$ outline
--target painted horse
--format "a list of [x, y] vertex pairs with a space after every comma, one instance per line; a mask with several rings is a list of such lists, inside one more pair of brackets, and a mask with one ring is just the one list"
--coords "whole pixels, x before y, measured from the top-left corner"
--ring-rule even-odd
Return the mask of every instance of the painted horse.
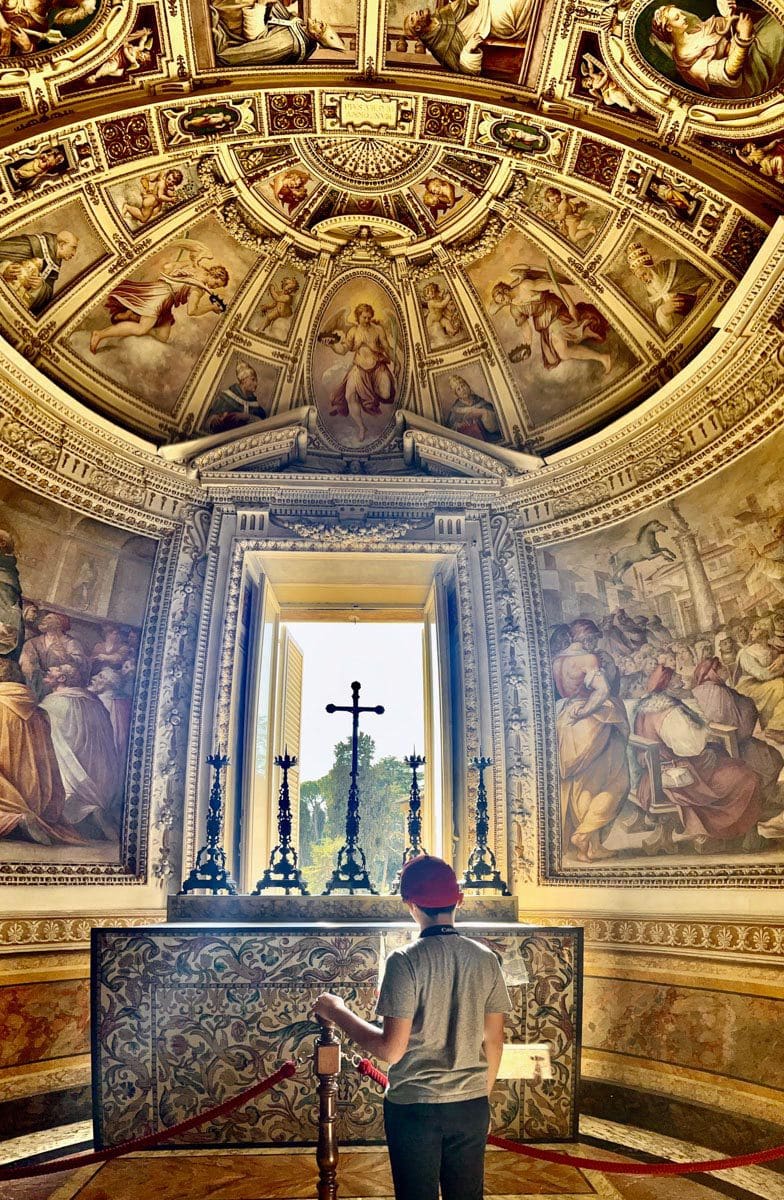
[[675, 553], [669, 549], [658, 544], [657, 535], [667, 531], [668, 527], [658, 520], [654, 519], [642, 525], [638, 532], [634, 543], [624, 546], [609, 556], [613, 582], [622, 583], [625, 572], [636, 563], [662, 556], [667, 561], [674, 561], [676, 557]]

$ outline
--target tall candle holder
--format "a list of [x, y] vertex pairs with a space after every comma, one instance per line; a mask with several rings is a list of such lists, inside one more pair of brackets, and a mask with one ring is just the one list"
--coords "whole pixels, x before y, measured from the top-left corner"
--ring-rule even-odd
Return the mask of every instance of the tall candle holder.
[[268, 867], [254, 889], [253, 895], [258, 895], [265, 891], [284, 888], [286, 896], [296, 890], [304, 896], [310, 895], [298, 865], [298, 856], [292, 841], [292, 817], [289, 792], [288, 773], [291, 768], [297, 765], [297, 757], [289, 756], [287, 746], [283, 756], [276, 756], [273, 764], [282, 770], [282, 779], [279, 792], [277, 823], [278, 829], [278, 843], [272, 850]]
[[479, 772], [479, 779], [476, 801], [476, 844], [470, 854], [466, 870], [461, 881], [461, 888], [477, 891], [496, 892], [503, 896], [510, 896], [511, 894], [497, 867], [495, 856], [488, 844], [489, 822], [487, 795], [484, 780], [484, 772], [488, 766], [492, 765], [492, 759], [481, 756], [469, 759], [469, 765]]
[[411, 770], [412, 776], [410, 788], [407, 821], [408, 843], [404, 851], [401, 867], [396, 876], [391, 889], [391, 895], [399, 894], [401, 872], [403, 868], [409, 860], [427, 853], [421, 841], [422, 822], [421, 815], [421, 802], [418, 779], [418, 769], [426, 763], [425, 757], [417, 755], [415, 751], [403, 760]]
[[180, 894], [201, 890], [208, 891], [215, 895], [225, 892], [230, 895], [237, 895], [236, 885], [226, 869], [226, 854], [221, 842], [224, 812], [221, 773], [231, 761], [227, 756], [217, 753], [207, 757], [206, 761], [214, 770], [214, 778], [211, 788], [206, 822], [207, 842], [198, 852], [194, 866], [181, 888]]

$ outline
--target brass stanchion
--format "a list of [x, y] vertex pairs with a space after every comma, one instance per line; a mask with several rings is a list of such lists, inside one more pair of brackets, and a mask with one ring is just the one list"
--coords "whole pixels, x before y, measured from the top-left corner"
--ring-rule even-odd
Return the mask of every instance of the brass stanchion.
[[315, 1046], [314, 1065], [318, 1080], [319, 1113], [318, 1120], [319, 1128], [316, 1157], [319, 1170], [318, 1200], [337, 1200], [338, 1192], [337, 1171], [339, 1151], [335, 1128], [337, 1101], [338, 1079], [341, 1067], [341, 1046], [336, 1036], [334, 1023], [317, 1018], [322, 1030]]

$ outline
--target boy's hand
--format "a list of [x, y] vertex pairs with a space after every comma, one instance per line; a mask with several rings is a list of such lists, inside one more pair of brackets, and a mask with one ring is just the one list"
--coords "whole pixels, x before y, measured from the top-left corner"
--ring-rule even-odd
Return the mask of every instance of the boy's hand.
[[339, 1015], [346, 1007], [344, 1001], [337, 995], [325, 992], [318, 997], [313, 1007], [313, 1014], [321, 1019], [337, 1023], [339, 1019]]

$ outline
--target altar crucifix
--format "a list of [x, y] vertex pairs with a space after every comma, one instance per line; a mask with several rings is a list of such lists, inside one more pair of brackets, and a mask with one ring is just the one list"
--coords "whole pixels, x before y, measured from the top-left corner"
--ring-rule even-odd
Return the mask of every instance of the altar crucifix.
[[338, 852], [336, 867], [322, 895], [328, 895], [337, 890], [347, 890], [351, 896], [357, 892], [367, 892], [372, 895], [379, 895], [369, 880], [365, 853], [359, 844], [360, 804], [358, 780], [358, 755], [359, 717], [361, 713], [374, 713], [380, 715], [385, 711], [383, 706], [361, 706], [359, 702], [360, 682], [351, 683], [352, 697], [352, 706], [326, 705], [326, 713], [345, 712], [352, 714], [352, 760], [346, 819], [346, 840]]

